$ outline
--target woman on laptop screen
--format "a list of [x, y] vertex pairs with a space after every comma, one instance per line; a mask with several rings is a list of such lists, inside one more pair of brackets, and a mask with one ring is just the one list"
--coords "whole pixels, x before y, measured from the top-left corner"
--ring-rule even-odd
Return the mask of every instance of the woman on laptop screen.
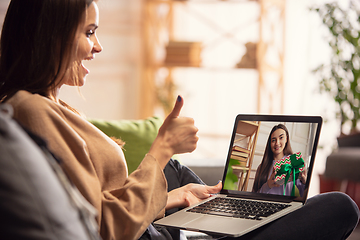
[[[294, 153], [291, 147], [288, 129], [282, 124], [278, 124], [273, 127], [270, 133], [267, 141], [263, 159], [256, 172], [253, 188], [253, 192], [265, 193], [282, 195], [303, 196], [307, 176], [304, 162], [301, 157], [301, 153], [294, 154]], [[283, 168], [287, 165], [290, 165], [292, 157], [294, 161], [299, 160], [301, 165], [296, 168], [295, 179], [295, 185], [293, 180], [294, 176], [292, 169], [289, 171], [285, 172]]]

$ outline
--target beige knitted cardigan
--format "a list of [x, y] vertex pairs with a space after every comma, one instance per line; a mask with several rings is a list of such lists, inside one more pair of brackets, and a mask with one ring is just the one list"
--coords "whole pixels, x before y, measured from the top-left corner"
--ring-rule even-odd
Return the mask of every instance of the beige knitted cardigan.
[[14, 118], [26, 128], [46, 140], [51, 151], [62, 160], [64, 169], [85, 198], [96, 208], [99, 213], [97, 219], [100, 229], [100, 233], [103, 239], [136, 239], [140, 237], [150, 223], [158, 216], [163, 214], [167, 199], [167, 184], [162, 170], [157, 161], [150, 156], [145, 156], [138, 169], [128, 176], [127, 167], [122, 150], [116, 143], [82, 117], [64, 107], [45, 97], [24, 91], [20, 91], [7, 101], [14, 109]]

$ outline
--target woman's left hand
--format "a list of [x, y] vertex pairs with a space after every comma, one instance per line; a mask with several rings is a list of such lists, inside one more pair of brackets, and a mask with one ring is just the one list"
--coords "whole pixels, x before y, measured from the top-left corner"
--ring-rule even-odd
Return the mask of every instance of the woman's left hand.
[[299, 173], [299, 178], [302, 184], [305, 184], [306, 182], [307, 176], [307, 172], [305, 169], [304, 171]]
[[191, 205], [199, 202], [209, 197], [213, 194], [217, 193], [221, 190], [222, 186], [221, 182], [218, 183], [218, 184], [214, 186], [210, 186], [198, 184], [188, 184], [182, 187], [173, 190], [168, 193], [168, 198], [166, 208], [166, 210], [179, 207], [187, 207]]

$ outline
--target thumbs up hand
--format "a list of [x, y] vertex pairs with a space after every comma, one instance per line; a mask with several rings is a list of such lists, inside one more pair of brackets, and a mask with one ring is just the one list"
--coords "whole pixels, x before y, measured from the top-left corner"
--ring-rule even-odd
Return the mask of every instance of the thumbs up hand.
[[185, 153], [195, 151], [198, 139], [197, 133], [198, 129], [195, 127], [193, 118], [179, 117], [183, 104], [183, 100], [181, 96], [178, 96], [177, 100], [173, 109], [171, 113], [168, 115], [163, 124], [160, 128], [157, 136], [153, 143], [149, 153], [156, 158], [162, 167], [165, 167], [170, 158], [175, 154]]

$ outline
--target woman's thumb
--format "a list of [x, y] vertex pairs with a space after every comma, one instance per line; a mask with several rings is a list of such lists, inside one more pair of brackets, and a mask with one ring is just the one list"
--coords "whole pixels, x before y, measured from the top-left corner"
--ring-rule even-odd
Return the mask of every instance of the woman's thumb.
[[218, 184], [214, 185], [215, 186], [210, 186], [209, 192], [212, 194], [218, 193], [220, 191], [222, 187], [222, 182], [220, 181], [219, 180]]
[[183, 98], [179, 95], [178, 94], [177, 100], [172, 111], [169, 115], [168, 117], [173, 118], [177, 118], [180, 114], [181, 108], [182, 110], [183, 102]]

